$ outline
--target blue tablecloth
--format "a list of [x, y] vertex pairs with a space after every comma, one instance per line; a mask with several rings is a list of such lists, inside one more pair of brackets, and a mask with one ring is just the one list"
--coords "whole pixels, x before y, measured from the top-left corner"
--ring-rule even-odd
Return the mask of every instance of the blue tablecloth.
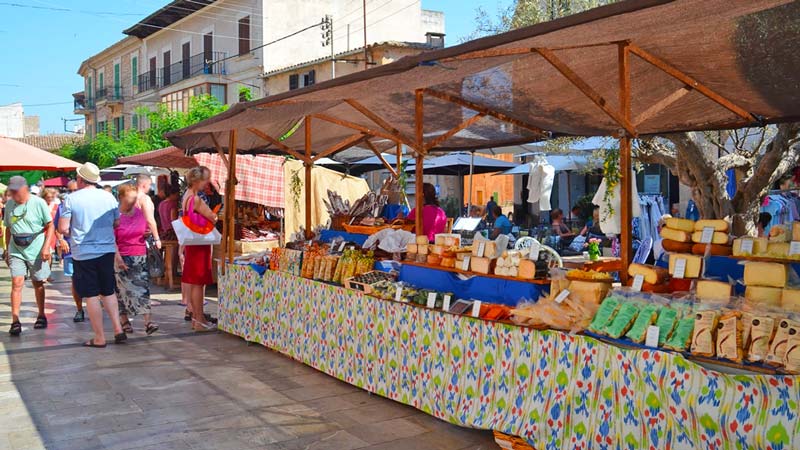
[[399, 274], [399, 280], [407, 282], [419, 288], [437, 290], [441, 292], [452, 292], [457, 298], [474, 299], [495, 303], [515, 306], [522, 300], [537, 300], [542, 293], [549, 291], [549, 285], [539, 285], [526, 282], [476, 276], [463, 281], [456, 273], [440, 270], [403, 264]]
[[329, 243], [333, 239], [337, 237], [341, 237], [349, 242], [353, 242], [361, 246], [362, 246], [369, 236], [365, 234], [349, 233], [344, 231], [330, 230], [322, 230], [320, 234], [320, 238], [322, 242]]
[[[705, 278], [726, 281], [730, 278], [734, 280], [743, 280], [744, 265], [740, 264], [743, 260], [735, 258], [723, 256], [710, 256], [706, 264]], [[744, 291], [744, 285], [738, 283], [734, 286], [736, 294], [743, 295]], [[800, 274], [800, 263], [794, 263], [790, 265], [796, 273]], [[658, 263], [659, 266], [668, 267], [668, 260]]]

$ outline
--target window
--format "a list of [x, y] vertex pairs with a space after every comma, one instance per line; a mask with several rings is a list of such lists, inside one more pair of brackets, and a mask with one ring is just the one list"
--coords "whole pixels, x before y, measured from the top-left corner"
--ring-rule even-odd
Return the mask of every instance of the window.
[[238, 34], [239, 32], [238, 40], [239, 56], [250, 52], [250, 16], [242, 17], [238, 22]]
[[289, 90], [293, 90], [298, 88], [299, 86], [299, 75], [295, 74], [293, 74], [289, 76]]
[[226, 86], [221, 84], [210, 84], [210, 91], [209, 93], [223, 104], [226, 104]]
[[310, 70], [310, 71], [304, 74], [303, 75], [303, 86], [310, 86], [315, 84], [315, 70]]
[[87, 79], [87, 86], [86, 90], [87, 96], [86, 94], [87, 99], [92, 99], [93, 97], [93, 80], [91, 76], [90, 75]]
[[294, 74], [290, 75], [289, 80], [290, 85], [289, 88], [291, 90], [313, 85], [315, 84], [315, 70], [311, 70], [304, 73], [298, 74]]
[[121, 85], [120, 68], [120, 64], [116, 63], [113, 67], [114, 73], [114, 89], [113, 93], [114, 99], [121, 99]]
[[104, 73], [102, 72], [101, 71], [98, 75], [98, 90], [105, 90], [104, 79]]
[[96, 132], [97, 134], [104, 133], [107, 131], [107, 121], [98, 121], [97, 123]]
[[115, 139], [119, 139], [119, 138], [124, 130], [124, 116], [120, 116], [113, 119], [113, 124], [112, 135]]
[[163, 62], [163, 71], [162, 78], [164, 86], [171, 84], [171, 51], [165, 51], [162, 56]]
[[139, 115], [134, 113], [131, 118], [131, 128], [138, 131], [139, 129]]
[[131, 82], [132, 86], [137, 86], [138, 82], [138, 57], [134, 55], [131, 59]]

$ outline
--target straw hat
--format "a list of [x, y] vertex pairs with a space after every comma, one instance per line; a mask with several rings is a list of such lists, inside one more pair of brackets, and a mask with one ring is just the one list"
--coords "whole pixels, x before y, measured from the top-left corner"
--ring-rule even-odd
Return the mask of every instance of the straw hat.
[[100, 171], [98, 167], [94, 164], [90, 162], [85, 163], [77, 169], [77, 175], [81, 178], [85, 180], [90, 183], [96, 184], [101, 181]]

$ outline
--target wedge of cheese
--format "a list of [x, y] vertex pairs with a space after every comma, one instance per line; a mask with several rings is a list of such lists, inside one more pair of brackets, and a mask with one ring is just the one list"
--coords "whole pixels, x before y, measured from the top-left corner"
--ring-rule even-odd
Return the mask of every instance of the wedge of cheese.
[[687, 219], [679, 218], [666, 218], [666, 227], [674, 230], [678, 230], [682, 231], [691, 232], [695, 230], [695, 222], [691, 220]]
[[760, 286], [781, 288], [785, 288], [788, 278], [788, 266], [780, 263], [762, 262], [750, 261], [745, 263], [744, 274], [744, 284], [747, 286]]
[[632, 278], [638, 275], [642, 275], [645, 282], [653, 285], [663, 283], [666, 279], [668, 275], [668, 271], [663, 268], [635, 263], [631, 263], [628, 268], [628, 273]]
[[698, 278], [700, 275], [702, 267], [702, 257], [690, 254], [670, 254], [669, 263], [669, 274], [675, 276], [675, 268], [677, 265], [679, 260], [685, 260], [685, 268], [683, 278]]
[[[497, 255], [497, 246], [495, 241], [489, 240], [474, 240], [472, 247], [472, 256], [479, 256], [491, 258], [495, 258]], [[484, 251], [480, 254], [481, 249]]]
[[680, 253], [691, 253], [694, 244], [690, 242], [679, 242], [667, 239], [662, 239], [662, 246], [666, 252]]
[[[714, 231], [711, 243], [720, 245], [727, 244], [729, 240], [729, 235], [725, 232]], [[692, 235], [692, 241], [696, 243], [702, 243], [702, 237], [703, 231], [695, 231]]]
[[786, 311], [791, 312], [800, 313], [800, 289], [790, 289], [786, 288], [782, 290], [781, 304], [781, 308]]
[[495, 259], [489, 259], [491, 258], [473, 256], [470, 260], [470, 265], [471, 271], [478, 273], [484, 274], [488, 274], [493, 271]]
[[670, 240], [678, 242], [691, 242], [692, 235], [693, 231], [688, 231], [678, 230], [671, 228], [665, 227], [661, 229], [660, 234], [661, 237], [666, 240]]
[[695, 222], [694, 227], [694, 231], [702, 231], [704, 228], [709, 227], [714, 228], [715, 231], [724, 232], [728, 232], [729, 228], [729, 224], [727, 221], [719, 219], [702, 219]]
[[[768, 244], [768, 238], [760, 238], [744, 237], [733, 240], [733, 247], [732, 251], [734, 256], [748, 256], [764, 254], [767, 252]], [[752, 251], [746, 248], [751, 244], [745, 244], [745, 241], [752, 241]]]
[[730, 299], [732, 286], [729, 283], [715, 280], [698, 280], [696, 284], [696, 297], [702, 301], [726, 301]]
[[534, 261], [527, 259], [521, 259], [519, 265], [518, 273], [518, 277], [524, 279], [534, 279], [536, 274], [536, 267]]
[[766, 250], [765, 255], [771, 257], [784, 259], [789, 257], [790, 247], [791, 249], [791, 244], [787, 242], [769, 242]]
[[781, 306], [783, 289], [773, 287], [753, 286], [747, 286], [745, 290], [745, 298], [751, 305], [751, 307], [759, 307], [780, 308]]

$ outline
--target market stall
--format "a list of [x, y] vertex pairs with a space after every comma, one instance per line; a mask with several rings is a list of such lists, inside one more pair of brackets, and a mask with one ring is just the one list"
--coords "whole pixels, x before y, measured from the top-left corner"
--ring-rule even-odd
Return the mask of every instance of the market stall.
[[[466, 247], [418, 240], [406, 244], [400, 285], [376, 275], [337, 277], [333, 266], [351, 268], [371, 259], [369, 253], [348, 249], [303, 243], [271, 255], [264, 275], [247, 267], [229, 265], [220, 285], [220, 327], [249, 340], [257, 341], [364, 389], [407, 403], [451, 422], [520, 436], [537, 448], [697, 448], [792, 448], [798, 434], [793, 406], [798, 399], [797, 372], [795, 342], [763, 325], [770, 320], [792, 337], [794, 293], [786, 269], [747, 263], [742, 277], [751, 295], [717, 304], [725, 286], [701, 282], [708, 264], [706, 255], [724, 251], [728, 228], [720, 222], [668, 224], [670, 239], [684, 245], [670, 257], [669, 269], [631, 265], [631, 227], [621, 226], [622, 253], [621, 274], [635, 292], [605, 290], [610, 279], [599, 272], [577, 270], [571, 278], [551, 278], [549, 290], [512, 309], [417, 286], [427, 277], [408, 273], [414, 266], [479, 279], [523, 278], [535, 287], [539, 268], [529, 249], [486, 252], [488, 244]], [[303, 163], [308, 186], [314, 161], [360, 143], [378, 152], [405, 143], [421, 161], [432, 151], [467, 150], [529, 142], [558, 135], [610, 135], [620, 137], [620, 175], [614, 220], [626, 225], [632, 221], [631, 139], [641, 135], [734, 127], [785, 121], [800, 115], [800, 90], [787, 88], [780, 70], [748, 72], [766, 59], [776, 63], [798, 38], [792, 20], [799, 16], [798, 3], [785, 0], [733, 1], [657, 0], [618, 3], [554, 21], [432, 52], [299, 90], [237, 105], [217, 117], [168, 135], [173, 142], [194, 151], [213, 151], [230, 156], [238, 151], [287, 153]], [[663, 288], [691, 293], [690, 301], [674, 294], [662, 299], [638, 292]], [[416, 186], [422, 185], [423, 163], [415, 166]], [[743, 375], [731, 376], [719, 371], [729, 364]], [[800, 255], [782, 247], [765, 254]], [[421, 224], [422, 198], [417, 194], [417, 225]], [[305, 208], [306, 230], [311, 231], [311, 208]], [[693, 254], [695, 243], [705, 248], [703, 256]], [[230, 173], [236, 173], [236, 158], [230, 158]], [[311, 191], [305, 190], [305, 204], [311, 205]], [[755, 243], [739, 243], [754, 253]], [[749, 317], [751, 335], [743, 335]]]

